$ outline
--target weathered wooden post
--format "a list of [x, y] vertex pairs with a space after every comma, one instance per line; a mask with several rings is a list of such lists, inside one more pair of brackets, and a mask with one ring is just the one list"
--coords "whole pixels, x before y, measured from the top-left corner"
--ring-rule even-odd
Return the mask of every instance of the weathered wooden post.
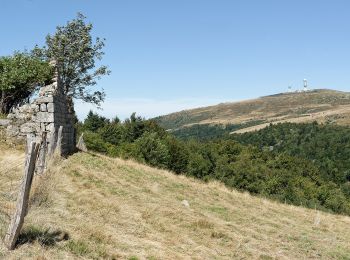
[[56, 146], [57, 142], [56, 137], [57, 137], [56, 132], [56, 130], [55, 130], [51, 132], [51, 136], [49, 140], [48, 151], [48, 157], [51, 157], [54, 153]]
[[35, 164], [39, 148], [39, 144], [31, 141], [26, 157], [24, 172], [23, 182], [22, 182], [20, 191], [18, 195], [16, 210], [13, 216], [4, 240], [6, 246], [9, 250], [13, 250], [15, 248], [17, 239], [18, 239], [21, 229], [23, 225], [24, 219], [27, 213], [29, 196], [35, 168]]
[[40, 175], [41, 174], [44, 172], [46, 165], [47, 146], [47, 132], [43, 132], [39, 150], [39, 154], [38, 159], [36, 165], [36, 173]]
[[76, 147], [81, 151], [86, 152], [87, 152], [87, 148], [84, 141], [83, 137], [84, 133], [82, 133], [79, 139]]
[[29, 134], [27, 134], [26, 139], [26, 148], [25, 152], [27, 155], [30, 149], [31, 143], [36, 141], [36, 137], [35, 134], [31, 133]]
[[62, 138], [63, 130], [63, 126], [60, 126], [58, 132], [57, 141], [56, 150], [59, 156], [63, 155], [62, 154]]

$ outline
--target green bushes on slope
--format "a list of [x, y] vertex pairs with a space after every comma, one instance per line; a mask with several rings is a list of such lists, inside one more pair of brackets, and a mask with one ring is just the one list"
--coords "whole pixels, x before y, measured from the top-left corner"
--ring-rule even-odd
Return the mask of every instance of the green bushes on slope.
[[[170, 170], [176, 173], [180, 173], [207, 181], [213, 179], [221, 181], [230, 187], [295, 205], [299, 205], [331, 211], [338, 213], [350, 214], [350, 187], [341, 182], [343, 174], [333, 174], [343, 172], [341, 168], [328, 174], [325, 170], [324, 162], [328, 161], [326, 165], [334, 165], [335, 157], [329, 157], [321, 163], [316, 163], [311, 155], [302, 157], [295, 152], [291, 153], [272, 151], [263, 148], [266, 144], [269, 148], [274, 141], [281, 143], [268, 136], [261, 145], [259, 139], [253, 135], [259, 136], [259, 132], [241, 137], [235, 136], [236, 140], [225, 138], [203, 142], [191, 140], [186, 142], [180, 141], [160, 127], [155, 122], [141, 119], [134, 114], [122, 123], [117, 120], [111, 121], [90, 112], [84, 123], [79, 125], [80, 131], [85, 131], [85, 139], [88, 149], [114, 156], [119, 156], [123, 158], [131, 158], [149, 165]], [[324, 146], [325, 150], [332, 148]], [[301, 147], [295, 146], [297, 151]], [[94, 120], [94, 125], [89, 121]], [[280, 129], [275, 131], [280, 134]], [[324, 150], [325, 154], [331, 153]], [[312, 151], [314, 155], [318, 151]], [[313, 138], [313, 134], [309, 138]]]
[[[320, 169], [320, 173], [324, 179], [330, 180], [340, 184], [347, 184], [350, 180], [350, 128], [346, 127], [331, 125], [320, 125], [315, 122], [311, 124], [297, 124], [289, 123], [274, 125], [256, 132], [237, 135], [233, 135], [232, 138], [243, 144], [250, 144], [265, 149], [271, 149], [273, 154], [278, 154], [282, 153], [301, 158], [307, 159], [313, 162]], [[347, 186], [343, 188], [348, 190]]]

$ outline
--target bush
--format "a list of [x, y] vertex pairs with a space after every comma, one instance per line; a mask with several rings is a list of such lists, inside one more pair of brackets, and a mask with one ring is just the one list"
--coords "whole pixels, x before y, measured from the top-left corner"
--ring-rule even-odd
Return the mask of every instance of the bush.
[[106, 142], [115, 145], [119, 145], [123, 140], [125, 135], [123, 127], [120, 124], [114, 123], [110, 124], [107, 124], [103, 126], [103, 127], [99, 129], [99, 133], [104, 142]]
[[169, 161], [168, 168], [172, 171], [178, 174], [186, 172], [189, 159], [189, 151], [184, 143], [181, 142], [175, 139], [174, 137], [168, 136], [165, 141], [169, 151], [169, 157], [170, 155]]
[[118, 148], [119, 156], [124, 159], [134, 159], [140, 162], [145, 162], [141, 155], [139, 150], [137, 148], [135, 143], [122, 143]]
[[187, 168], [187, 173], [188, 175], [203, 179], [204, 178], [209, 176], [210, 172], [210, 170], [212, 167], [211, 163], [202, 156], [204, 155], [197, 153], [193, 153], [189, 155], [189, 160]]
[[107, 153], [108, 149], [108, 145], [102, 138], [98, 133], [87, 131], [84, 135], [84, 140], [87, 147], [87, 149], [95, 151], [102, 153]]
[[138, 153], [144, 161], [152, 166], [163, 168], [167, 168], [170, 162], [170, 156], [168, 148], [164, 141], [160, 139], [157, 133], [145, 132], [140, 138], [135, 141], [135, 146]]

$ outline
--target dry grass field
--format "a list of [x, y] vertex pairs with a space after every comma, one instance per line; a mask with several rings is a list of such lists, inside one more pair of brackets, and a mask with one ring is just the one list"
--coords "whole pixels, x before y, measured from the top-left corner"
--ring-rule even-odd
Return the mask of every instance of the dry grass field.
[[[51, 170], [43, 177], [36, 177], [31, 197], [31, 205], [17, 249], [9, 253], [0, 242], [0, 259], [240, 259], [350, 259], [350, 218], [278, 203], [239, 192], [229, 190], [219, 183], [203, 183], [192, 179], [149, 167], [130, 161], [125, 161], [92, 154], [78, 153], [66, 159], [52, 162]], [[6, 214], [10, 209], [3, 206], [13, 204], [12, 191], [7, 187], [15, 187], [20, 181], [22, 166], [15, 166], [23, 161], [23, 154], [17, 150], [1, 145], [0, 150], [0, 231], [3, 236], [9, 222]]]
[[230, 103], [225, 103], [214, 106], [200, 108], [178, 112], [156, 118], [161, 125], [167, 129], [176, 129], [191, 126], [195, 124], [224, 124], [222, 125], [233, 124], [238, 125], [247, 123], [247, 127], [236, 131], [241, 133], [244, 132], [257, 130], [266, 127], [271, 123], [296, 122], [308, 122], [317, 121], [321, 123], [328, 122], [337, 123], [343, 125], [350, 125], [350, 93], [342, 92], [331, 90], [315, 90], [304, 93], [286, 93], [263, 97], [256, 99]]

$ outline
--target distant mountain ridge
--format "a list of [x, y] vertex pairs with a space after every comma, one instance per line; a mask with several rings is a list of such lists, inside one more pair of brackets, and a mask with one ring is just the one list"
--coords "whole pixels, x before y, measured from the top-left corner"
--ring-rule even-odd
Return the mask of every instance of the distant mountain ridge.
[[217, 105], [182, 111], [154, 118], [160, 125], [169, 130], [174, 131], [196, 125], [234, 125], [239, 126], [235, 132], [247, 132], [261, 129], [271, 124], [290, 122], [299, 123], [316, 121], [322, 123], [328, 122], [343, 125], [350, 125], [350, 93], [327, 89], [317, 89], [306, 92], [281, 93], [262, 97], [254, 99], [237, 102], [222, 103]]

